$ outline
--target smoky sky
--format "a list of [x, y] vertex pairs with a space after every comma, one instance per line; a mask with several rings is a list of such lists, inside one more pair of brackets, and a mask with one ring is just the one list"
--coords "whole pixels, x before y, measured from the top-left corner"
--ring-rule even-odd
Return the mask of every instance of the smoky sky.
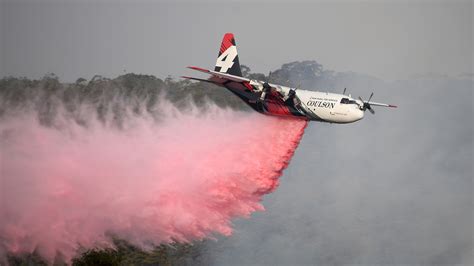
[[241, 62], [251, 67], [254, 71], [266, 73], [284, 63], [296, 60], [317, 60], [328, 69], [366, 73], [385, 79], [398, 79], [420, 74], [433, 73], [456, 75], [472, 72], [473, 46], [472, 1], [317, 1], [313, 3], [287, 3], [236, 1], [226, 3], [201, 1], [188, 2], [136, 1], [14, 1], [6, 0], [1, 3], [1, 66], [0, 75], [26, 76], [37, 78], [52, 72], [67, 81], [73, 81], [79, 77], [89, 78], [97, 74], [113, 77], [126, 72], [152, 74], [163, 78], [168, 75], [177, 76], [186, 74], [184, 67], [188, 65], [197, 65], [210, 68], [215, 62], [220, 41], [225, 32], [235, 32]]

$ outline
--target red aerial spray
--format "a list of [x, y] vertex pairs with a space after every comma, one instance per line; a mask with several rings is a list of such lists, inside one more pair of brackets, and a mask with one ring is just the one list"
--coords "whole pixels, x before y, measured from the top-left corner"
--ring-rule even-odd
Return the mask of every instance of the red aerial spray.
[[216, 233], [227, 235], [232, 233], [231, 220], [236, 217], [247, 217], [254, 211], [263, 210], [261, 203], [262, 196], [274, 190], [278, 184], [278, 179], [289, 162], [304, 132], [307, 121], [264, 116], [256, 113], [237, 112], [212, 107], [208, 113], [174, 113], [156, 123], [146, 118], [131, 119], [124, 128], [120, 129], [93, 122], [87, 128], [65, 120], [58, 128], [42, 127], [32, 116], [16, 117], [0, 123], [1, 161], [0, 198], [0, 254], [6, 252], [16, 254], [35, 251], [51, 261], [59, 252], [68, 260], [74, 256], [78, 248], [106, 247], [111, 245], [110, 235], [118, 237], [146, 249], [155, 244], [202, 239]]

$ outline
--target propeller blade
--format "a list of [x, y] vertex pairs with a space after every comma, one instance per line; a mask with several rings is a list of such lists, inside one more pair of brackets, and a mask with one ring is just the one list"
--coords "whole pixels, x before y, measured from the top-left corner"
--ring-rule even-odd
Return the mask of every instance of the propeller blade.
[[368, 108], [369, 111], [373, 114], [375, 114], [375, 112], [372, 108]]
[[368, 100], [369, 103], [374, 93], [372, 92]]
[[356, 102], [359, 106], [359, 108], [362, 108], [360, 109], [365, 110], [364, 107], [364, 101], [361, 96], [358, 97], [359, 99], [362, 103], [362, 105], [360, 104], [356, 101]]

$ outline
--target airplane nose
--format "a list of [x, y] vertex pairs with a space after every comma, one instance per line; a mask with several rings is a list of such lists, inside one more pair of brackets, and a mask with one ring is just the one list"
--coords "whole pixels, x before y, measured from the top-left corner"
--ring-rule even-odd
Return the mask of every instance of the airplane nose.
[[361, 120], [364, 116], [364, 111], [361, 110], [357, 108], [354, 113], [356, 120], [357, 122], [357, 120]]

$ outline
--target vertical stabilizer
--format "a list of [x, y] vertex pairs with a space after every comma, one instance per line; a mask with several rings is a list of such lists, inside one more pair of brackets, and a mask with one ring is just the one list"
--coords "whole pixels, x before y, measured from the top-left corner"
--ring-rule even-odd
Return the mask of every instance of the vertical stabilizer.
[[223, 38], [214, 70], [218, 72], [225, 73], [237, 76], [242, 76], [236, 45], [233, 33], [226, 33]]

